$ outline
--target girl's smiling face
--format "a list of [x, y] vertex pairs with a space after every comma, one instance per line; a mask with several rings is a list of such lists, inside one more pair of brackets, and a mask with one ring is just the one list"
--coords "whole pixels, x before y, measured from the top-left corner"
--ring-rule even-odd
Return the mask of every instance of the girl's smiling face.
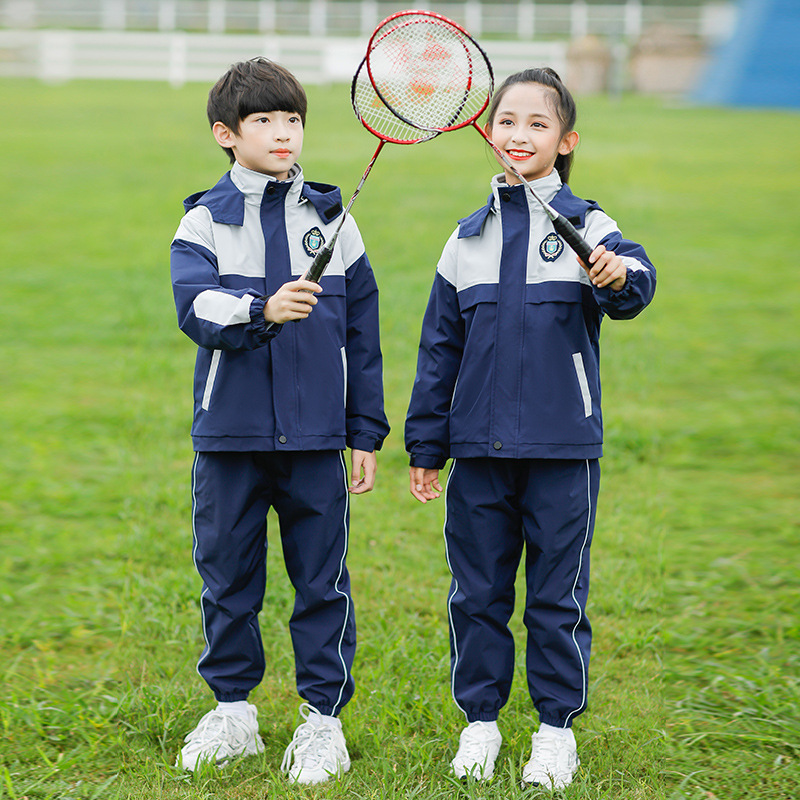
[[[572, 151], [577, 144], [579, 137], [576, 131], [562, 132], [562, 124], [556, 111], [553, 91], [537, 83], [518, 83], [509, 87], [502, 97], [494, 117], [486, 126], [487, 135], [511, 162], [526, 180], [530, 181], [550, 175], [559, 154], [565, 155]], [[509, 185], [521, 182], [498, 157]]]

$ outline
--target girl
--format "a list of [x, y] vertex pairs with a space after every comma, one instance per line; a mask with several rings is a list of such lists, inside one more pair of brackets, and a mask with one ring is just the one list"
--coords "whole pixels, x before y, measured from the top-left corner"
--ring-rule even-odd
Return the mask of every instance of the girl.
[[440, 496], [439, 470], [453, 457], [446, 493], [445, 545], [452, 581], [448, 602], [451, 649], [451, 690], [467, 721], [452, 767], [458, 777], [491, 778], [502, 739], [496, 721], [509, 696], [514, 664], [514, 643], [507, 624], [513, 611], [515, 574], [525, 545], [527, 592], [524, 620], [527, 631], [527, 673], [529, 690], [540, 721], [522, 780], [554, 790], [571, 782], [579, 764], [571, 723], [586, 708], [591, 630], [585, 612], [589, 582], [589, 553], [594, 522], [602, 444], [598, 339], [602, 317], [634, 318], [653, 298], [656, 273], [641, 245], [622, 238], [616, 224], [593, 202], [575, 197], [566, 185], [579, 136], [575, 129], [575, 101], [552, 69], [529, 69], [509, 77], [492, 97], [485, 132], [545, 200], [575, 224], [594, 249], [588, 266], [579, 261], [554, 231], [541, 207], [510, 169], [493, 178], [488, 204], [460, 222], [442, 252], [422, 328], [417, 370], [406, 425], [411, 494], [423, 504]]

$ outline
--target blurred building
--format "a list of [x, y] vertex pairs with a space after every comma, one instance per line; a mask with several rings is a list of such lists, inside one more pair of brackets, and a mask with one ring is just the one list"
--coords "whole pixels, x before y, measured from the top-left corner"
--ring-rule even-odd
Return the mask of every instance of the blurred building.
[[800, 0], [740, 0], [737, 25], [731, 37], [718, 48], [691, 97], [699, 103], [756, 107], [800, 108]]

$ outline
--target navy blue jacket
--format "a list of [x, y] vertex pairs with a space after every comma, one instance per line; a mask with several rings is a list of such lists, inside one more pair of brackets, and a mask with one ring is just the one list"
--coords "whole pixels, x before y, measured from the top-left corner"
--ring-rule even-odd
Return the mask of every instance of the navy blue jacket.
[[614, 319], [633, 318], [651, 301], [657, 276], [642, 246], [623, 238], [615, 223], [594, 202], [576, 198], [555, 172], [535, 182], [540, 195], [575, 224], [593, 248], [600, 242], [625, 259], [628, 281], [621, 291], [594, 288], [572, 252], [554, 232], [551, 222], [523, 185], [509, 186], [497, 175], [487, 205], [461, 221], [442, 252], [424, 319], [415, 381], [406, 422], [406, 447], [414, 467], [441, 468], [449, 457], [551, 458], [592, 459], [602, 455], [602, 426], [599, 357], [600, 322], [605, 314]]
[[295, 166], [289, 180], [280, 182], [236, 164], [213, 188], [185, 200], [186, 211], [171, 246], [172, 280], [179, 326], [199, 347], [195, 367], [193, 442], [196, 451], [253, 451], [341, 450], [346, 446], [367, 451], [380, 448], [389, 428], [383, 409], [382, 359], [379, 341], [378, 290], [358, 228], [351, 217], [346, 220], [317, 296], [319, 301], [308, 318], [269, 329], [263, 315], [266, 298], [286, 282], [303, 276], [315, 254], [332, 235], [343, 209], [337, 187], [304, 182], [301, 169]]

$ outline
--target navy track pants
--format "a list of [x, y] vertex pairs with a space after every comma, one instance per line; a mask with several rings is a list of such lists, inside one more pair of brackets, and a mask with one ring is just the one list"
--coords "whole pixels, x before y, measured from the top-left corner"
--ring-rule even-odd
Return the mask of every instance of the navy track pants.
[[348, 477], [343, 453], [334, 451], [276, 453], [252, 452], [197, 452], [193, 472], [194, 561], [203, 582], [201, 609], [206, 645], [197, 667], [219, 701], [243, 700], [262, 679], [266, 665], [258, 620], [266, 587], [267, 513], [272, 506], [278, 514], [285, 565], [295, 592], [295, 606], [289, 625], [295, 655], [297, 687], [300, 696], [324, 714], [337, 715], [355, 691], [351, 671], [356, 645], [355, 619], [346, 561], [349, 531]]
[[530, 460], [478, 458], [454, 461], [446, 488], [445, 546], [452, 580], [448, 601], [450, 628], [452, 694], [468, 721], [495, 719], [508, 700], [514, 671], [514, 641], [508, 626], [514, 607], [516, 574], [524, 546], [527, 593], [524, 617], [527, 634], [527, 673], [529, 693], [543, 723], [565, 728], [586, 708], [591, 630], [585, 611], [589, 586], [590, 551], [600, 473], [598, 460]]

